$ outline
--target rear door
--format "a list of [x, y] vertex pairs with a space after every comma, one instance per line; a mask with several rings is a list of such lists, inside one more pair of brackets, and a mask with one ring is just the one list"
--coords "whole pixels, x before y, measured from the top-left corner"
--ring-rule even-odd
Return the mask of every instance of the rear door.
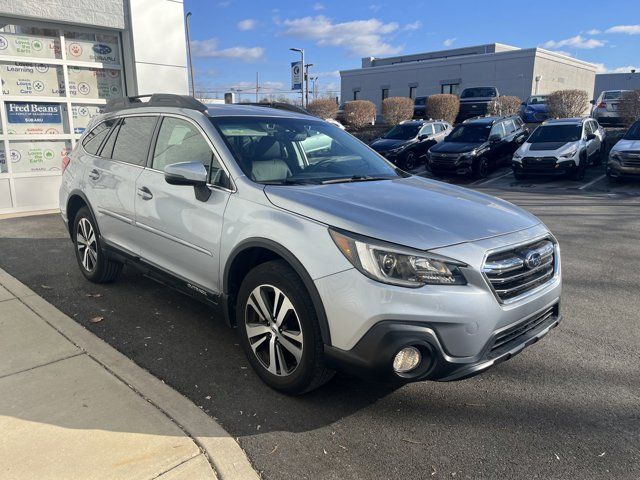
[[492, 126], [489, 136], [490, 138], [494, 136], [499, 138], [497, 142], [491, 143], [489, 147], [490, 153], [488, 156], [490, 163], [495, 164], [499, 163], [506, 154], [507, 147], [507, 143], [505, 140], [505, 133], [504, 122], [500, 121]]
[[[221, 291], [219, 283], [219, 249], [224, 213], [231, 191], [223, 186], [222, 176], [226, 175], [209, 139], [195, 121], [182, 116], [164, 115], [150, 157], [150, 163], [137, 179], [135, 201], [137, 243], [141, 246], [140, 255], [143, 260], [183, 280], [187, 286], [201, 293], [205, 290], [207, 295]], [[209, 172], [211, 195], [207, 201], [197, 200], [193, 186], [171, 185], [164, 180], [164, 168], [171, 163], [201, 161]]]
[[157, 116], [127, 116], [122, 118], [113, 127], [102, 145], [98, 156], [93, 157], [91, 164], [86, 170], [86, 193], [93, 208], [102, 237], [108, 242], [132, 254], [138, 254], [138, 248], [135, 241], [135, 208], [134, 204], [136, 179], [142, 171], [148, 155], [148, 149], [157, 118]]

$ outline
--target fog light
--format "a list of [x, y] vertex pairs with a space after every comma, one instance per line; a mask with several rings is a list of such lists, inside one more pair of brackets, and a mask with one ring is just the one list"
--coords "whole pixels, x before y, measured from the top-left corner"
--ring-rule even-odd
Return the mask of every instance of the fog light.
[[418, 366], [421, 360], [421, 354], [419, 350], [412, 346], [402, 348], [395, 356], [393, 363], [393, 368], [395, 372], [400, 373], [404, 373], [408, 372], [412, 370]]

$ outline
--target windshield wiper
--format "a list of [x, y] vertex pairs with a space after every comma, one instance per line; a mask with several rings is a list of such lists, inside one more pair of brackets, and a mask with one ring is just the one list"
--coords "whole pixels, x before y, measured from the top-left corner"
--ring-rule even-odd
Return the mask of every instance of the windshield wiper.
[[393, 177], [380, 177], [370, 176], [354, 175], [350, 177], [344, 177], [326, 180], [321, 182], [321, 184], [328, 184], [345, 183], [360, 182], [373, 181], [388, 180]]
[[318, 182], [307, 180], [287, 178], [287, 179], [278, 180], [270, 181], [265, 181], [259, 182], [265, 185], [302, 185], [317, 184]]

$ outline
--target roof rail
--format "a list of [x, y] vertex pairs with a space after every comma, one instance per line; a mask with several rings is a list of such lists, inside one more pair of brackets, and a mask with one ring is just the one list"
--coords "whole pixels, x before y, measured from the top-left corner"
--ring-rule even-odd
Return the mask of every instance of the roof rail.
[[[126, 109], [157, 106], [166, 107], [174, 107], [197, 110], [203, 112], [207, 110], [207, 106], [191, 96], [171, 94], [152, 94], [150, 95], [143, 95], [126, 97], [110, 100], [106, 105], [103, 111], [105, 113]], [[143, 98], [148, 98], [149, 100], [145, 102], [142, 101]]]
[[247, 103], [240, 103], [239, 105], [259, 106], [273, 108], [297, 113], [307, 115], [311, 115], [307, 110], [301, 107], [287, 103], [283, 102], [251, 102]]

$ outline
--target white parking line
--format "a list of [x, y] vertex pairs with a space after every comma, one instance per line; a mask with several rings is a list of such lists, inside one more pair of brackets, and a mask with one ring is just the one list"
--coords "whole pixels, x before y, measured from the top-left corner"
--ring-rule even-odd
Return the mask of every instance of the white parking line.
[[472, 183], [471, 185], [483, 185], [487, 184], [504, 177], [508, 175], [510, 175], [513, 173], [510, 171], [508, 172], [503, 174], [499, 176], [484, 180], [479, 180]]
[[584, 185], [583, 185], [577, 189], [582, 190], [583, 190], [596, 183], [602, 179], [606, 177], [606, 175], [604, 174], [600, 176]]

